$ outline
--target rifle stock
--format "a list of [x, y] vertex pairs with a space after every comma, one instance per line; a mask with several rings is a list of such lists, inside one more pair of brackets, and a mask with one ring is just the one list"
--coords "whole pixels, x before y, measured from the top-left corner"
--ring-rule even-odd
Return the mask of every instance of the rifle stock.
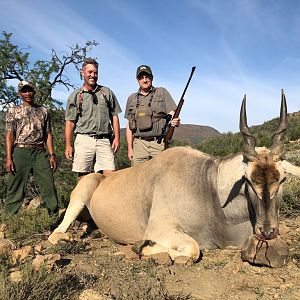
[[[162, 131], [162, 133], [159, 139], [161, 141], [162, 138], [164, 138], [165, 149], [167, 149], [172, 139], [172, 137], [174, 133], [175, 127], [169, 125], [170, 117], [169, 120], [166, 120], [166, 123]], [[193, 66], [191, 72], [190, 76], [184, 90], [177, 107], [174, 114], [173, 119], [176, 118], [178, 118], [181, 110], [184, 103], [184, 98], [185, 94], [190, 82], [194, 72], [196, 68], [197, 67]], [[166, 130], [167, 126], [168, 128], [167, 133]], [[166, 135], [165, 133], [166, 131]]]

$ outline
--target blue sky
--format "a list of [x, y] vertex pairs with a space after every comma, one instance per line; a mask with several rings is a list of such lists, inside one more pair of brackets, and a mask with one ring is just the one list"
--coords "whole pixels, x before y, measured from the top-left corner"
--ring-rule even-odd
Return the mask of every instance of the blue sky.
[[[181, 115], [182, 123], [212, 126], [221, 132], [238, 131], [240, 105], [244, 94], [247, 95], [248, 122], [250, 126], [262, 123], [279, 115], [280, 97], [281, 88], [285, 90], [289, 112], [300, 111], [300, 1], [294, 0], [225, 0], [153, 0], [149, 1], [123, 0], [76, 1], [0, 0], [0, 30], [13, 33], [13, 42], [21, 47], [30, 46], [31, 59], [49, 59], [52, 48], [60, 53], [76, 43], [83, 44], [89, 40], [96, 40], [99, 44], [89, 55], [98, 59], [100, 64], [100, 83], [109, 87], [115, 92], [123, 110], [120, 116], [121, 126], [125, 126], [124, 112], [127, 97], [138, 88], [135, 77], [136, 67], [141, 64], [151, 65], [154, 76], [154, 86], [162, 86], [167, 88], [177, 103], [182, 93], [193, 65], [197, 67], [185, 98], [185, 102]], [[65, 103], [69, 93], [66, 89], [59, 88], [54, 91], [54, 96]], [[69, 75], [72, 81], [80, 86], [81, 82], [78, 74], [74, 69]]]

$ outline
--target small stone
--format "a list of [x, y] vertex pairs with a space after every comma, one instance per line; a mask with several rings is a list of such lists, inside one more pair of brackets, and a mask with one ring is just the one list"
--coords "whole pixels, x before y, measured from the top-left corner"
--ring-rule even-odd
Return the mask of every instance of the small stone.
[[61, 260], [61, 255], [57, 254], [50, 254], [46, 255], [37, 255], [35, 259], [32, 262], [33, 268], [34, 266], [35, 271], [39, 271], [42, 265], [45, 265], [47, 270], [50, 271], [52, 270], [54, 265], [56, 262]]
[[17, 283], [21, 281], [22, 279], [22, 274], [20, 270], [16, 271], [12, 271], [14, 272], [10, 273], [10, 280], [15, 283]]
[[135, 260], [139, 259], [139, 255], [132, 251], [132, 246], [130, 245], [126, 245], [124, 246], [120, 246], [118, 247], [119, 251], [119, 254], [123, 254], [124, 255], [126, 259], [131, 260]]
[[32, 252], [32, 247], [30, 246], [26, 246], [19, 249], [13, 251], [12, 253], [12, 257], [11, 259], [13, 264], [24, 261], [30, 254], [31, 250]]
[[173, 262], [169, 254], [165, 252], [161, 252], [163, 253], [158, 253], [150, 255], [149, 255], [155, 262], [156, 263], [160, 265], [165, 265], [170, 266], [174, 263]]
[[193, 261], [191, 257], [185, 256], [179, 256], [175, 258], [174, 262], [175, 264], [188, 265], [192, 265], [193, 263]]
[[235, 262], [231, 262], [227, 263], [224, 267], [224, 270], [226, 270], [234, 274], [237, 274], [240, 270], [241, 267], [240, 264], [239, 264]]

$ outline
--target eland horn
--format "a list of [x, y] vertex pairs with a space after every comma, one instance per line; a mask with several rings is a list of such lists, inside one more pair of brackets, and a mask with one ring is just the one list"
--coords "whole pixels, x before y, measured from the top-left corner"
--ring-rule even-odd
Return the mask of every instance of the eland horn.
[[271, 153], [275, 158], [280, 159], [284, 154], [284, 142], [285, 133], [287, 126], [287, 107], [285, 95], [283, 89], [281, 91], [281, 102], [280, 119], [279, 123], [273, 135], [272, 136], [272, 140]]
[[242, 133], [244, 140], [244, 147], [243, 156], [248, 160], [253, 161], [257, 156], [258, 155], [255, 149], [256, 144], [256, 140], [254, 136], [251, 133], [249, 128], [247, 124], [246, 105], [246, 95], [244, 95], [244, 96], [241, 107], [240, 114], [240, 132]]

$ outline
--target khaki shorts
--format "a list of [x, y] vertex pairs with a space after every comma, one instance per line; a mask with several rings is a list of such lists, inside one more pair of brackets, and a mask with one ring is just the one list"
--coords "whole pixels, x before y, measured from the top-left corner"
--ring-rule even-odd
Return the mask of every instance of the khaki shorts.
[[87, 135], [77, 134], [74, 144], [74, 148], [75, 150], [72, 171], [80, 173], [87, 173], [93, 171], [97, 172], [101, 170], [115, 170], [114, 155], [109, 139], [95, 139]]
[[133, 157], [131, 162], [133, 166], [137, 165], [149, 160], [154, 157], [160, 153], [164, 150], [164, 143], [158, 144], [157, 141], [146, 141], [138, 138], [134, 138], [133, 145]]

